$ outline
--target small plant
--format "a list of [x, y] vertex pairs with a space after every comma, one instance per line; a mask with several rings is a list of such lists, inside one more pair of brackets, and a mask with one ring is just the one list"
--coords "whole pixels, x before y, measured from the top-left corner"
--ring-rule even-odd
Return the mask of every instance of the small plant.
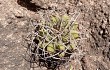
[[69, 70], [73, 70], [73, 66], [71, 65]]
[[32, 43], [34, 43], [34, 53], [33, 51], [34, 57], [35, 55], [34, 61], [38, 61], [43, 63], [45, 67], [46, 66], [49, 69], [53, 69], [53, 70], [57, 68], [59, 65], [64, 63], [69, 60], [71, 55], [72, 55], [73, 52], [75, 47], [77, 46], [77, 44], [76, 40], [81, 37], [80, 36], [79, 34], [80, 34], [78, 30], [78, 23], [76, 22], [77, 14], [75, 18], [71, 18], [67, 14], [60, 16], [56, 16], [54, 15], [50, 16], [50, 20], [48, 21], [43, 22], [39, 23], [36, 23], [35, 26], [36, 27], [35, 32], [35, 37]]

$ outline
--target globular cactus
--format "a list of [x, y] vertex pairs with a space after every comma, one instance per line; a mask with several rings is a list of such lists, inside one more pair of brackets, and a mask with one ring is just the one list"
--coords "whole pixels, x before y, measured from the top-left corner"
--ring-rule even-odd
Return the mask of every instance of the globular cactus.
[[[74, 49], [77, 45], [74, 41], [79, 38], [80, 38], [78, 30], [78, 23], [72, 21], [76, 21], [74, 20], [69, 20], [71, 19], [69, 15], [68, 17], [67, 13], [66, 15], [60, 16], [50, 16], [50, 21], [41, 23], [36, 23], [36, 28], [40, 30], [35, 30], [37, 31], [36, 34], [35, 38], [40, 42], [34, 47], [37, 47], [35, 55], [36, 53], [39, 57], [37, 58], [40, 59], [44, 60], [44, 63], [46, 63], [46, 66], [49, 67], [48, 63], [49, 65], [50, 63], [50, 66], [56, 63], [57, 64], [59, 64], [60, 61], [67, 61], [70, 57], [72, 54], [74, 50]], [[55, 65], [56, 67], [58, 66], [56, 65]], [[50, 62], [48, 61], [51, 60]]]

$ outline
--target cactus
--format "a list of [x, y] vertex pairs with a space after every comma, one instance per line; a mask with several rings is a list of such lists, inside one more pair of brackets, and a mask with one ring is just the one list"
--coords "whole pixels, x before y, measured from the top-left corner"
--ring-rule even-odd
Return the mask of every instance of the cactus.
[[58, 45], [58, 49], [61, 50], [65, 50], [65, 46], [61, 45]]
[[77, 31], [71, 30], [71, 34], [73, 39], [75, 39], [79, 38], [79, 33]]
[[47, 47], [47, 51], [50, 53], [54, 53], [55, 51], [53, 44], [49, 44]]
[[59, 57], [63, 58], [65, 56], [65, 52], [63, 52], [59, 54]]
[[[70, 26], [70, 15], [69, 17], [66, 13], [66, 15], [64, 15], [59, 18], [59, 15], [58, 17], [56, 16], [51, 16], [50, 18], [50, 22], [48, 22], [48, 24], [44, 22], [42, 24], [38, 23], [36, 25], [38, 26], [39, 24], [40, 28], [39, 31], [36, 33], [39, 35], [36, 35], [36, 39], [40, 40], [39, 41], [38, 48], [36, 51], [39, 53], [35, 53], [39, 55], [39, 59], [43, 59], [47, 62], [48, 61], [47, 58], [51, 59], [51, 61], [52, 63], [52, 60], [59, 59], [61, 61], [62, 58], [69, 58], [71, 55], [67, 53], [73, 53], [71, 52], [67, 52], [75, 49], [73, 48], [76, 46], [73, 42], [72, 40], [77, 40], [75, 39], [79, 38], [78, 25], [78, 23], [77, 22], [73, 23]], [[40, 49], [40, 53], [39, 51]]]

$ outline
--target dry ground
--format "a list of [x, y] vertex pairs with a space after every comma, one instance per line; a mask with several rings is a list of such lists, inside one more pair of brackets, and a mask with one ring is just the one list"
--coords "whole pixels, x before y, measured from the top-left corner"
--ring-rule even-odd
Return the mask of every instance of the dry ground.
[[[52, 14], [54, 10], [55, 11], [61, 13], [59, 14], [63, 14], [65, 13], [70, 14], [78, 10], [80, 11], [80, 15], [77, 21], [81, 25], [84, 27], [80, 28], [81, 32], [83, 32], [87, 33], [88, 40], [87, 38], [85, 41], [81, 41], [81, 45], [83, 45], [78, 49], [82, 50], [83, 55], [79, 56], [76, 55], [74, 58], [75, 59], [71, 61], [70, 64], [73, 65], [73, 70], [110, 70], [110, 0], [31, 0], [0, 0], [0, 70], [30, 70], [30, 66], [28, 62], [25, 61], [23, 57], [25, 53], [26, 49], [24, 46], [25, 44], [23, 38], [32, 33], [33, 29], [31, 25], [30, 20], [38, 21], [43, 18], [42, 17], [41, 15], [44, 14]], [[37, 70], [41, 70], [39, 67], [35, 69]], [[65, 70], [62, 66], [61, 70]], [[44, 69], [45, 70], [45, 68], [41, 69], [43, 70]], [[67, 67], [69, 65], [68, 63]], [[89, 36], [88, 34], [89, 32]]]

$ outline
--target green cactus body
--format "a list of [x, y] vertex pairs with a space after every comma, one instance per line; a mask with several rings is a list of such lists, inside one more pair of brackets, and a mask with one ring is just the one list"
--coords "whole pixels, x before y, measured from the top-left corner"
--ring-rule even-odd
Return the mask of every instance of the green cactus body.
[[58, 45], [58, 48], [61, 52], [61, 50], [65, 50], [65, 46], [61, 45]]
[[71, 30], [71, 34], [73, 39], [75, 39], [79, 38], [79, 35], [77, 31]]
[[65, 52], [63, 52], [59, 54], [59, 58], [60, 56], [61, 58], [65, 56]]
[[49, 44], [47, 47], [47, 51], [50, 53], [54, 53], [55, 51], [53, 44]]
[[78, 23], [76, 21], [73, 25], [73, 30], [77, 30], [78, 28]]

